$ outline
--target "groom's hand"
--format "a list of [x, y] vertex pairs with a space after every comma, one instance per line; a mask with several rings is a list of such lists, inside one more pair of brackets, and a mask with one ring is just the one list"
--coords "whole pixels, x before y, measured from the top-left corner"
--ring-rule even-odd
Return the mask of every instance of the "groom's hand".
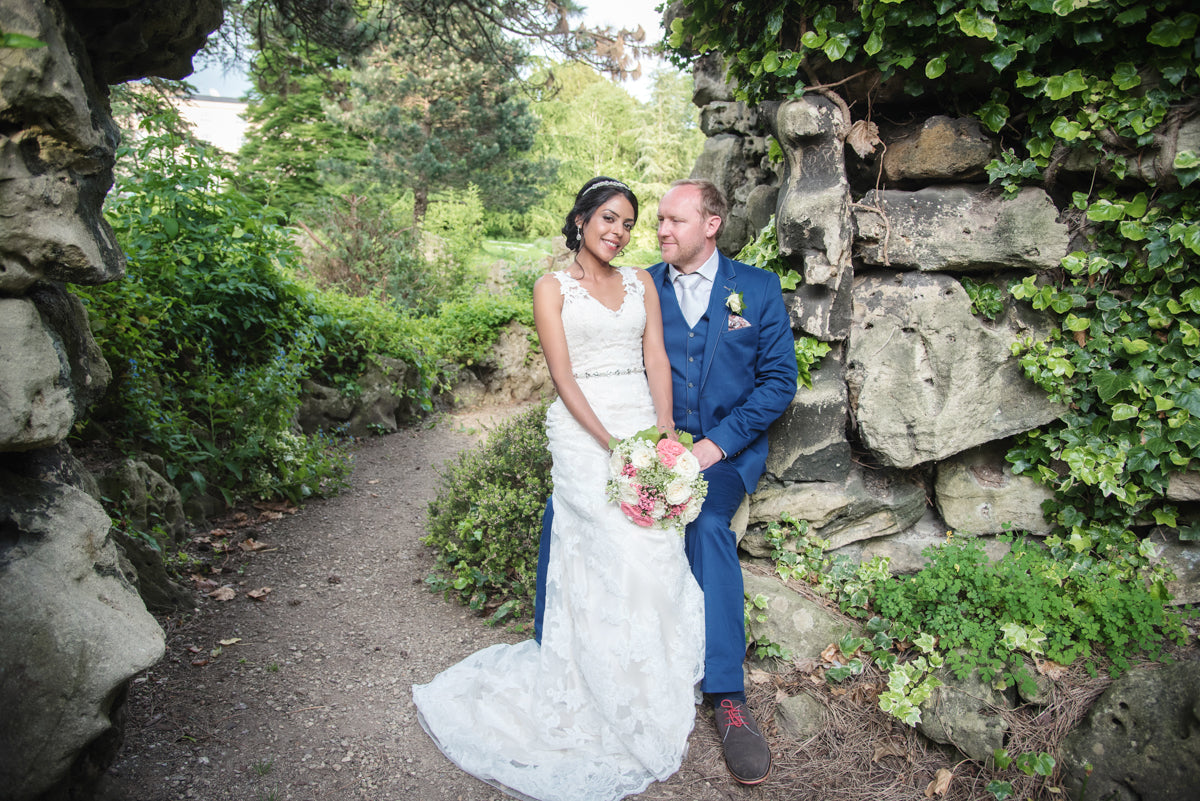
[[720, 461], [724, 458], [724, 454], [721, 448], [709, 439], [702, 439], [694, 443], [692, 451], [699, 463], [701, 470], [705, 470], [712, 465]]

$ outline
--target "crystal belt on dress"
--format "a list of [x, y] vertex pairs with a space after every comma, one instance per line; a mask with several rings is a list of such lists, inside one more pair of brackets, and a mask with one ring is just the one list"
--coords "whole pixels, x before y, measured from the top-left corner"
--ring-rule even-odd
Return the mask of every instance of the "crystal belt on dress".
[[578, 372], [573, 372], [573, 376], [578, 379], [605, 377], [639, 374], [644, 372], [644, 368], [623, 368], [619, 369]]

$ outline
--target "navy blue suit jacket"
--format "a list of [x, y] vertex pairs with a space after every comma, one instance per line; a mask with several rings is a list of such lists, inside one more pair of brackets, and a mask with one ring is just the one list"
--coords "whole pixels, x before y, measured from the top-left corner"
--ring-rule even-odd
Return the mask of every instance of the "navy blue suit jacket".
[[[777, 274], [730, 259], [719, 253], [719, 266], [709, 302], [707, 340], [701, 371], [700, 430], [689, 433], [710, 439], [724, 450], [727, 460], [740, 475], [748, 493], [753, 492], [764, 469], [767, 455], [767, 429], [788, 407], [797, 389], [797, 367], [792, 330]], [[648, 268], [658, 290], [662, 307], [678, 309], [678, 304], [665, 262]], [[675, 365], [687, 333], [683, 324], [663, 325], [668, 354]], [[745, 304], [740, 316], [750, 325], [731, 327], [727, 298], [741, 292]], [[684, 395], [681, 373], [672, 367], [676, 425], [682, 425], [684, 417], [679, 404]]]

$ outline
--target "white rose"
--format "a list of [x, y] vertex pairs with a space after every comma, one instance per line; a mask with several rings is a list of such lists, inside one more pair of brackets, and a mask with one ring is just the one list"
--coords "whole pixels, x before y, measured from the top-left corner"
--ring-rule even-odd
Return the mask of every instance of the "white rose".
[[689, 451], [680, 455], [677, 460], [673, 469], [674, 474], [681, 479], [689, 482], [695, 479], [700, 473], [700, 469], [698, 459]]
[[691, 487], [690, 482], [680, 478], [675, 478], [668, 483], [665, 488], [665, 497], [668, 504], [677, 505], [683, 503], [689, 499], [691, 495]]
[[618, 498], [620, 502], [635, 504], [639, 501], [639, 495], [632, 482], [628, 477], [622, 477], [617, 480], [618, 492]]
[[647, 468], [656, 462], [656, 453], [654, 446], [650, 445], [643, 440], [635, 444], [630, 455], [630, 461], [635, 468], [639, 470]]
[[650, 511], [650, 516], [655, 520], [660, 520], [665, 516], [667, 509], [661, 500], [656, 499]]
[[623, 469], [625, 461], [624, 456], [619, 449], [614, 449], [610, 455], [609, 466], [609, 472], [611, 476], [616, 477], [620, 475]]
[[701, 503], [696, 500], [692, 500], [685, 508], [680, 516], [686, 526], [697, 519], [701, 509]]

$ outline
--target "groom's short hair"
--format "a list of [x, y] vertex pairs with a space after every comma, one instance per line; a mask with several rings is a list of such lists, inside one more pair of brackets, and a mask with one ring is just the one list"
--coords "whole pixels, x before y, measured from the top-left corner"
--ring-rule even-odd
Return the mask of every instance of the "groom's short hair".
[[716, 234], [718, 238], [724, 228], [726, 218], [728, 214], [728, 203], [724, 195], [716, 185], [709, 180], [688, 178], [675, 181], [671, 184], [671, 188], [682, 186], [696, 186], [701, 192], [701, 211], [705, 217], [715, 216], [720, 218], [721, 222]]

